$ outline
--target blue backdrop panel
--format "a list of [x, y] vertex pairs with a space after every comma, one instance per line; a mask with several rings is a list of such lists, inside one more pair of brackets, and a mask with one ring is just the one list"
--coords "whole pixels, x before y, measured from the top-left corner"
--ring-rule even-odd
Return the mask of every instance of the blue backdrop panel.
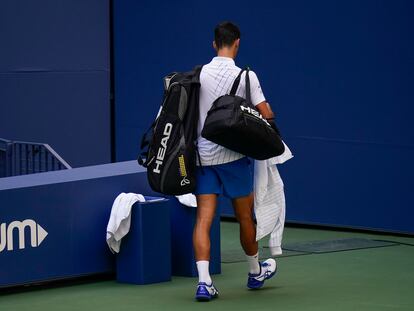
[[32, 1], [28, 0], [7, 0], [0, 3], [0, 36], [2, 40], [2, 48], [0, 52], [0, 72], [13, 72], [62, 70], [71, 71], [97, 70], [108, 71], [109, 43], [109, 0], [89, 0], [77, 1], [63, 0], [59, 1], [47, 0]]
[[[171, 71], [188, 69], [196, 64], [208, 62], [215, 54], [211, 46], [214, 25], [225, 18], [239, 23], [242, 33], [241, 46], [237, 62], [241, 66], [248, 64], [258, 73], [265, 95], [279, 116], [279, 121], [286, 136], [309, 136], [405, 143], [412, 143], [414, 139], [410, 124], [411, 103], [414, 98], [410, 89], [413, 79], [409, 73], [414, 66], [412, 57], [414, 45], [410, 38], [414, 23], [410, 17], [414, 4], [410, 1], [332, 1], [255, 1], [255, 14], [251, 14], [251, 3], [246, 1], [230, 1], [220, 4], [220, 11], [207, 2], [182, 1], [172, 6], [162, 1], [121, 1], [114, 1], [116, 116], [118, 159], [122, 160], [135, 158], [137, 150], [137, 142], [144, 129], [149, 126], [159, 107], [162, 93], [162, 77]], [[171, 23], [171, 15], [176, 21], [186, 20], [185, 26], [178, 22]]]
[[[285, 178], [285, 188], [287, 196], [287, 218], [292, 221], [303, 223], [320, 224], [331, 224], [340, 226], [399, 232], [414, 234], [413, 211], [414, 199], [412, 195], [410, 180], [414, 177], [414, 166], [400, 167], [400, 163], [408, 163], [414, 155], [414, 149], [396, 145], [370, 144], [354, 142], [332, 141], [308, 139], [292, 139], [291, 143], [297, 154], [302, 157], [306, 157], [306, 161], [294, 159], [280, 166], [281, 172]], [[312, 153], [306, 152], [313, 149]], [[321, 170], [322, 165], [325, 169]]]
[[84, 73], [76, 72], [66, 73], [52, 72], [50, 73], [20, 73], [0, 74], [0, 96], [2, 115], [0, 126], [0, 132], [2, 136], [16, 140], [40, 142], [50, 144], [62, 158], [69, 163], [72, 167], [90, 165], [97, 163], [105, 163], [110, 162], [110, 146], [109, 142], [110, 132], [109, 99], [108, 79], [107, 74], [102, 72], [88, 72]]
[[[120, 192], [150, 193], [146, 180], [146, 174], [133, 162], [127, 162], [24, 176], [5, 178], [0, 180], [0, 266], [8, 269], [0, 269], [0, 286], [7, 286], [61, 278], [114, 271], [114, 256], [110, 253], [105, 240], [105, 233], [113, 201]], [[24, 229], [20, 234], [17, 228], [9, 229], [19, 225]], [[12, 223], [16, 221], [23, 222], [27, 223]], [[34, 227], [31, 233], [30, 224]], [[20, 242], [21, 237], [25, 245]]]
[[2, 1], [0, 5], [0, 36], [1, 40], [0, 59], [0, 92], [1, 96], [0, 115], [0, 136], [15, 140], [43, 142], [50, 144], [74, 167], [110, 162], [109, 48], [109, 0], [62, 1], [44, 0], [38, 1], [18, 0], [16, 1]]
[[[208, 2], [182, 1], [173, 4], [159, 1], [114, 0], [116, 132], [118, 160], [134, 159], [138, 151], [138, 140], [155, 116], [161, 101], [162, 77], [171, 71], [189, 69], [194, 65], [208, 62], [215, 54], [211, 46], [214, 25], [221, 20], [232, 20], [239, 24], [242, 34], [240, 51], [236, 63], [241, 66], [250, 65], [258, 74], [265, 95], [275, 111], [285, 139], [296, 156], [283, 170], [288, 196], [288, 220], [329, 224], [356, 226], [398, 231], [414, 231], [407, 227], [406, 216], [414, 215], [407, 209], [411, 202], [407, 186], [414, 178], [408, 154], [412, 154], [414, 147], [414, 132], [411, 125], [414, 97], [411, 87], [414, 83], [413, 73], [414, 67], [414, 43], [412, 39], [414, 2], [409, 0], [393, 1], [323, 1], [229, 1], [220, 3], [220, 9]], [[328, 176], [338, 176], [341, 180], [331, 179], [330, 187], [352, 185], [354, 189], [364, 189], [368, 181], [377, 186], [377, 196], [372, 196], [373, 192], [360, 190], [347, 193], [344, 202], [353, 202], [356, 213], [349, 213], [344, 221], [343, 216], [349, 209], [349, 204], [341, 203], [332, 208], [333, 194], [344, 194], [337, 188], [331, 195], [321, 191], [315, 193], [311, 210], [307, 202], [311, 189], [318, 186], [323, 190]], [[324, 141], [323, 150], [331, 155], [322, 161], [315, 161], [315, 154], [322, 155], [320, 141]], [[385, 214], [393, 209], [393, 222], [385, 221]], [[381, 176], [371, 168], [385, 166]], [[342, 162], [346, 159], [346, 167], [359, 169], [344, 171]], [[378, 183], [379, 178], [394, 182]], [[395, 171], [405, 171], [396, 178]], [[307, 168], [313, 168], [312, 175]]]

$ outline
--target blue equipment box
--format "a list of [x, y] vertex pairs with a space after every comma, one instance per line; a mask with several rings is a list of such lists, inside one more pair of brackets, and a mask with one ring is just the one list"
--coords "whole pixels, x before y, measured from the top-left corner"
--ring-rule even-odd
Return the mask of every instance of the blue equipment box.
[[131, 225], [129, 233], [122, 240], [120, 251], [116, 256], [117, 276], [117, 281], [122, 283], [143, 284], [162, 282], [171, 280], [171, 250], [170, 207], [168, 203], [169, 200], [164, 198], [146, 197], [146, 201], [134, 203], [131, 213]]

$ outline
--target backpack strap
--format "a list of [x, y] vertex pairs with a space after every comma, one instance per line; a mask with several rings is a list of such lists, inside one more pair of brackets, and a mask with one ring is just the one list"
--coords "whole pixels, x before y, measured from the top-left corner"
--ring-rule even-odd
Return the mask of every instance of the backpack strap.
[[236, 78], [234, 82], [230, 92], [229, 95], [235, 96], [236, 93], [239, 85], [240, 84], [241, 76], [244, 71], [246, 71], [245, 79], [246, 83], [245, 82], [246, 88], [246, 100], [250, 105], [251, 103], [251, 95], [250, 84], [249, 73], [250, 69], [251, 68], [247, 67], [243, 69], [242, 69]]
[[140, 165], [146, 168], [150, 159], [148, 159], [148, 150], [152, 139], [151, 135], [155, 126], [157, 120], [155, 120], [148, 129], [143, 135], [141, 141], [140, 147], [141, 151], [139, 155], [137, 160]]
[[200, 74], [203, 67], [203, 65], [199, 65], [195, 66], [193, 70], [195, 74], [194, 75], [192, 81], [192, 82], [199, 83], [200, 81]]

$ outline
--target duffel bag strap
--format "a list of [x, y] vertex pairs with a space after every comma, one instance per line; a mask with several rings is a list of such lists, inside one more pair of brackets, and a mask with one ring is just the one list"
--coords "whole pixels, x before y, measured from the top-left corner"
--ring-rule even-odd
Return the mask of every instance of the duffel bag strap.
[[243, 69], [242, 69], [236, 78], [234, 82], [229, 95], [235, 96], [236, 93], [239, 85], [240, 84], [241, 76], [244, 71], [246, 71], [245, 79], [246, 95], [246, 99], [247, 103], [251, 105], [251, 95], [250, 84], [249, 73], [250, 69], [251, 68], [247, 67]]
[[240, 82], [241, 76], [244, 71], [248, 70], [248, 67], [247, 67], [243, 69], [242, 69], [234, 81], [233, 85], [229, 94], [230, 95], [234, 96], [236, 93]]
[[246, 100], [248, 104], [248, 105], [252, 105], [251, 98], [250, 80], [249, 77], [249, 67], [246, 67], [245, 85], [246, 91]]

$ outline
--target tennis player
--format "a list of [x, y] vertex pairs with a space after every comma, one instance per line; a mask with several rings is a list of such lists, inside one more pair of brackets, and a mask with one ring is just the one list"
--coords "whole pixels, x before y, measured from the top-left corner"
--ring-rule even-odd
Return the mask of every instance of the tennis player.
[[[209, 271], [210, 249], [210, 230], [216, 209], [218, 195], [222, 194], [231, 199], [235, 214], [240, 226], [240, 242], [245, 253], [248, 266], [247, 288], [252, 289], [261, 288], [266, 280], [271, 278], [276, 272], [276, 261], [271, 258], [259, 263], [258, 244], [256, 240], [256, 228], [253, 217], [253, 183], [252, 170], [249, 159], [243, 155], [216, 144], [202, 137], [201, 134], [207, 114], [213, 103], [219, 97], [229, 93], [234, 81], [241, 69], [235, 65], [235, 61], [240, 45], [240, 30], [236, 25], [230, 22], [223, 22], [216, 26], [213, 46], [217, 53], [210, 63], [203, 66], [200, 76], [200, 111], [198, 127], [198, 141], [199, 155], [202, 168], [197, 167], [197, 188], [195, 192], [197, 199], [197, 218], [193, 233], [193, 241], [199, 278], [195, 298], [199, 301], [208, 301], [218, 296], [218, 291], [212, 281]], [[274, 117], [273, 113], [263, 94], [258, 78], [254, 72], [250, 70], [251, 98], [252, 102], [265, 119], [272, 121]], [[245, 71], [241, 77], [237, 95], [245, 98]]]

